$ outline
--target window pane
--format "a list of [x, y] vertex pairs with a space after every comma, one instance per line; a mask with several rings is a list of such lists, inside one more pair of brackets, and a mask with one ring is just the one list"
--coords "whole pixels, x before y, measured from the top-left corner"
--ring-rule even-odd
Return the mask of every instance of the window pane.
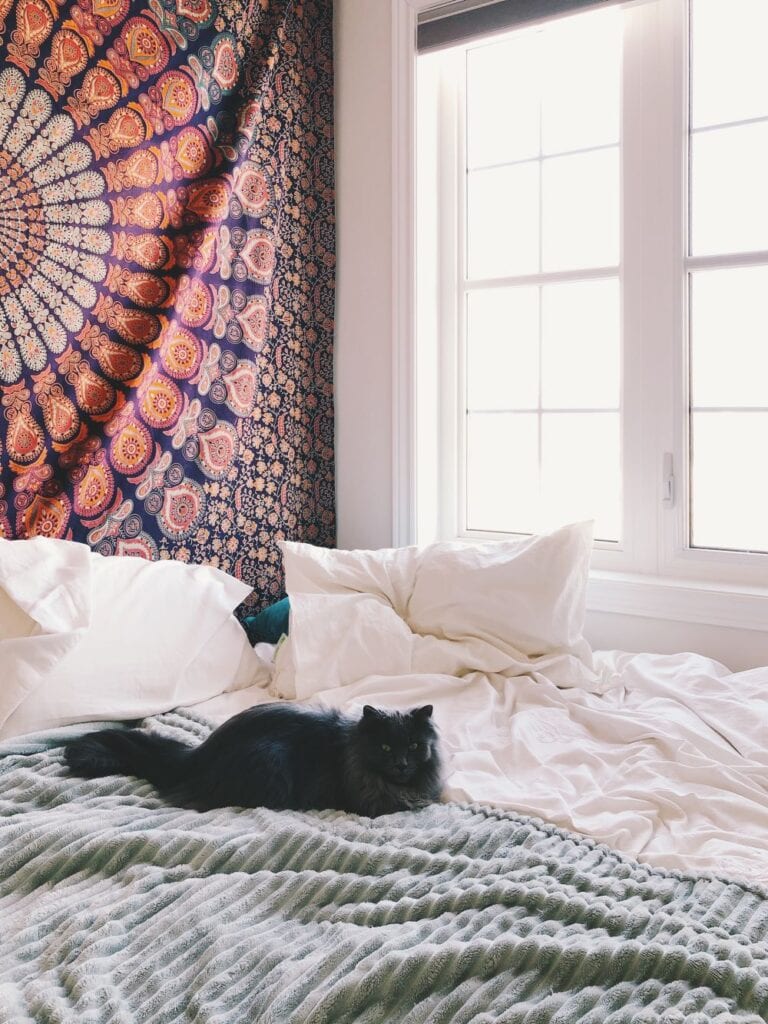
[[531, 533], [536, 531], [538, 516], [538, 431], [536, 414], [490, 414], [469, 414], [467, 424], [467, 528], [476, 530]]
[[694, 134], [691, 139], [691, 182], [692, 200], [691, 223], [691, 246], [693, 255], [721, 254], [768, 249], [768, 122], [729, 128], [710, 130]]
[[544, 54], [542, 80], [542, 148], [545, 155], [619, 142], [621, 40], [621, 15], [618, 8], [564, 19], [551, 25], [543, 34]]
[[619, 260], [619, 161], [617, 148], [544, 160], [542, 171], [543, 236], [542, 241], [543, 270], [548, 271], [617, 265]]
[[539, 51], [540, 33], [527, 32], [510, 41], [473, 48], [467, 52], [467, 138], [469, 167], [474, 167], [538, 157], [540, 149]]
[[617, 279], [549, 285], [542, 288], [542, 403], [545, 408], [618, 408], [620, 385], [620, 335], [619, 284]]
[[766, 40], [768, 36], [768, 2], [761, 0], [691, 0], [691, 54], [692, 126], [714, 125], [768, 115], [768, 62], [766, 58]]
[[551, 528], [567, 522], [595, 519], [595, 539], [614, 541], [620, 538], [620, 426], [618, 413], [577, 413], [573, 414], [545, 413], [542, 418], [542, 500], [543, 516], [542, 527]]
[[692, 401], [694, 406], [768, 406], [768, 266], [696, 272], [691, 276], [691, 365]]
[[768, 552], [768, 463], [765, 456], [768, 451], [768, 412], [695, 412], [692, 417], [692, 512], [691, 521], [693, 546]]
[[537, 288], [517, 288], [492, 289], [471, 293], [468, 297], [467, 326], [467, 400], [469, 409], [504, 409], [537, 408], [539, 388], [539, 297]]
[[[619, 459], [620, 407], [620, 133], [623, 14], [616, 9], [591, 12], [526, 29], [505, 38], [467, 47], [465, 64], [453, 57], [444, 66], [465, 74], [466, 108], [466, 201], [464, 230], [466, 315], [461, 322], [466, 391], [457, 411], [464, 419], [466, 527], [475, 531], [525, 533], [578, 518], [597, 518], [602, 538], [618, 539], [621, 497]], [[582, 271], [609, 267], [608, 280], [581, 280]], [[443, 281], [451, 304], [456, 300], [452, 282]], [[446, 78], [445, 103], [455, 97]], [[441, 439], [449, 455], [455, 439]], [[542, 486], [546, 491], [546, 511], [542, 512]], [[575, 413], [547, 413], [548, 407]], [[504, 278], [526, 278], [514, 285]], [[558, 274], [557, 283], [541, 275]]]
[[468, 175], [468, 271], [471, 278], [480, 279], [536, 272], [539, 268], [539, 163], [533, 163], [473, 172]]

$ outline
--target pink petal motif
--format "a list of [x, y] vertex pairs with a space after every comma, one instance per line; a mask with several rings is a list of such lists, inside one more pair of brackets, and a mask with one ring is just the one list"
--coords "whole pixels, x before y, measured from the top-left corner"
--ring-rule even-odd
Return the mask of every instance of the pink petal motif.
[[205, 496], [201, 487], [191, 480], [185, 479], [182, 483], [165, 489], [161, 508], [157, 515], [157, 520], [163, 535], [173, 540], [182, 540], [188, 536], [197, 525], [205, 509]]
[[199, 434], [197, 440], [199, 451], [197, 462], [206, 477], [216, 480], [224, 477], [238, 455], [239, 449], [239, 442], [236, 430], [228, 423], [219, 421], [214, 427]]

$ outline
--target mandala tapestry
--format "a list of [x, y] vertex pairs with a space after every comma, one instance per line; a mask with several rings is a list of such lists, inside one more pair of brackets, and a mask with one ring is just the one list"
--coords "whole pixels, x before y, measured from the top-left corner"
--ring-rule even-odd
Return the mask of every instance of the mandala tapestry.
[[102, 553], [211, 563], [253, 584], [262, 603], [279, 594], [282, 584], [277, 539], [287, 537], [326, 545], [334, 542], [332, 350], [334, 272], [331, 0], [145, 0], [0, 0], [0, 536], [14, 539], [39, 535], [83, 541]]

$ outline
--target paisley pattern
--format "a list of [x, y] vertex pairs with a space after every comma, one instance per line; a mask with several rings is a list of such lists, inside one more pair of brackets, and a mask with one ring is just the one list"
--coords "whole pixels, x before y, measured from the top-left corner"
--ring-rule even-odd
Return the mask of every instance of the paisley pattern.
[[273, 600], [282, 586], [276, 540], [288, 537], [331, 545], [334, 540], [332, 363], [334, 265], [331, 0], [0, 0], [0, 537], [53, 536], [85, 541], [101, 553], [209, 562], [254, 584], [257, 604]]

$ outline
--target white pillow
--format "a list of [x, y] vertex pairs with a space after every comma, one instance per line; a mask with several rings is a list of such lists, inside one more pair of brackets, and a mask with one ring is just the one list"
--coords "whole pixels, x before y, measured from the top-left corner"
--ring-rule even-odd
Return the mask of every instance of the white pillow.
[[26, 541], [10, 541], [0, 538], [0, 735], [6, 735], [3, 731], [8, 720], [27, 696], [39, 687], [58, 662], [76, 647], [89, 625], [91, 606], [91, 563], [88, 549], [79, 545], [69, 546], [39, 538]]
[[11, 598], [5, 589], [0, 588], [0, 642], [12, 639], [29, 637], [39, 628], [39, 624]]
[[413, 631], [456, 640], [476, 636], [534, 658], [557, 652], [568, 652], [592, 666], [591, 651], [582, 635], [585, 618], [585, 599], [592, 540], [592, 523], [582, 523], [561, 528], [549, 534], [515, 540], [474, 544], [435, 544], [423, 550], [407, 612]]
[[[53, 666], [0, 727], [0, 739], [77, 722], [135, 719], [211, 698], [229, 690], [251, 685], [259, 679], [261, 663], [250, 646], [246, 634], [231, 612], [252, 591], [249, 586], [212, 567], [187, 565], [176, 561], [151, 562], [131, 557], [102, 557], [82, 545], [57, 541], [46, 541], [78, 556], [71, 566], [73, 574], [84, 573], [90, 581], [90, 620], [78, 643]], [[30, 587], [43, 586], [37, 566], [30, 566]], [[83, 567], [80, 552], [84, 550], [88, 559]], [[5, 549], [0, 547], [0, 564]]]
[[599, 690], [602, 685], [592, 668], [591, 650], [582, 635], [585, 610], [585, 593], [591, 547], [591, 524], [575, 524], [543, 536], [473, 545], [446, 544], [377, 551], [337, 551], [289, 542], [282, 542], [287, 591], [291, 601], [290, 637], [278, 652], [273, 688], [280, 697], [304, 699], [322, 690], [349, 685], [369, 675], [436, 674], [463, 676], [473, 672], [509, 676], [538, 673], [559, 685]]

